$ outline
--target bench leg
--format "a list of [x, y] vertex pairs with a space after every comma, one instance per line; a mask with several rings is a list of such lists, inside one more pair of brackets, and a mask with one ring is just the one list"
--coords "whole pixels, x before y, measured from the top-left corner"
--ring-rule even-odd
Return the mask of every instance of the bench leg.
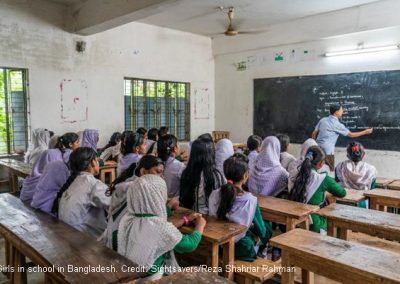
[[307, 270], [302, 269], [302, 283], [305, 284], [314, 284], [314, 273]]
[[348, 239], [348, 232], [349, 230], [345, 228], [341, 228], [340, 231], [340, 239], [345, 240], [347, 241]]
[[[223, 244], [223, 265], [224, 277], [230, 279], [228, 280], [233, 280], [233, 273], [232, 269], [234, 265], [234, 250], [235, 246], [234, 242], [234, 238], [232, 237], [227, 243]], [[229, 272], [226, 271], [228, 270]]]
[[328, 223], [327, 234], [328, 236], [335, 237], [335, 224], [333, 220], [328, 219]]
[[251, 279], [245, 277], [241, 275], [235, 275], [235, 277], [234, 281], [238, 284], [253, 284], [256, 282]]
[[10, 282], [16, 284], [23, 284], [27, 283], [27, 275], [25, 269], [26, 262], [25, 257], [25, 256], [18, 251], [15, 247], [11, 247], [11, 253], [12, 263], [14, 268], [14, 272], [12, 274], [11, 272], [11, 277]]
[[294, 220], [293, 219], [288, 217], [286, 220], [286, 230], [287, 232], [296, 228], [296, 224]]
[[287, 251], [283, 249], [282, 251], [281, 260], [281, 265], [284, 269], [282, 273], [281, 283], [284, 284], [294, 284], [294, 271], [288, 271], [288, 270], [291, 266], [290, 260], [290, 256], [288, 252]]
[[213, 267], [218, 267], [219, 263], [218, 262], [219, 259], [218, 252], [219, 247], [218, 243], [212, 243], [211, 246], [211, 257], [210, 266]]
[[379, 207], [377, 203], [375, 198], [371, 197], [373, 198], [370, 197], [370, 209], [375, 210], [379, 210]]

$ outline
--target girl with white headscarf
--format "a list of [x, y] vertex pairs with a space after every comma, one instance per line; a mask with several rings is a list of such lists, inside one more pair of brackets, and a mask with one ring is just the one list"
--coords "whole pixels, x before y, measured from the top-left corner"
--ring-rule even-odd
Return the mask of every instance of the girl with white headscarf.
[[288, 173], [282, 166], [280, 162], [280, 143], [277, 137], [273, 136], [268, 136], [263, 140], [261, 151], [257, 157], [253, 168], [250, 169], [250, 176], [248, 184], [249, 189], [252, 193], [264, 196], [276, 196], [287, 189], [288, 179]]
[[216, 144], [215, 148], [216, 154], [216, 167], [222, 174], [223, 172], [223, 162], [234, 154], [234, 150], [232, 142], [228, 139], [223, 139], [219, 140]]
[[[346, 193], [345, 189], [340, 186], [336, 181], [325, 173], [318, 173], [317, 171], [324, 165], [325, 155], [324, 151], [319, 146], [311, 146], [306, 153], [304, 160], [299, 169], [297, 176], [295, 176], [293, 186], [289, 192], [289, 199], [295, 201], [313, 205], [317, 205], [321, 207], [325, 206], [325, 193], [328, 192], [337, 197], [344, 197]], [[322, 217], [316, 214], [311, 214], [312, 223], [310, 226], [310, 230], [319, 233], [327, 230], [327, 221], [325, 217]]]
[[[126, 257], [145, 269], [149, 276], [146, 280], [155, 280], [161, 278], [163, 272], [161, 268], [165, 265], [167, 260], [174, 260], [174, 250], [180, 253], [186, 253], [194, 251], [200, 243], [205, 224], [205, 220], [200, 215], [196, 220], [196, 227], [192, 234], [188, 235], [183, 235], [173, 224], [168, 222], [165, 206], [167, 199], [167, 189], [165, 181], [160, 177], [156, 175], [144, 175], [133, 182], [129, 187], [127, 193], [127, 213], [120, 222], [118, 237], [118, 253]], [[169, 265], [171, 270], [178, 264], [175, 261]]]
[[[351, 142], [347, 148], [347, 155], [348, 159], [340, 163], [336, 166], [335, 172], [336, 180], [344, 187], [353, 189], [366, 191], [375, 188], [375, 183], [377, 172], [375, 167], [367, 163], [362, 161], [365, 155], [365, 153], [363, 145], [357, 142]], [[360, 207], [366, 207], [365, 202], [361, 203], [360, 201]]]
[[233, 156], [227, 159], [224, 164], [224, 173], [229, 182], [219, 189], [212, 192], [209, 199], [209, 214], [223, 220], [228, 220], [231, 222], [246, 226], [248, 230], [242, 234], [235, 237], [235, 258], [240, 260], [249, 261], [254, 261], [257, 257], [258, 250], [262, 253], [272, 234], [271, 225], [263, 220], [260, 209], [257, 202], [257, 198], [249, 192], [244, 191], [243, 187], [248, 178], [248, 166], [245, 160], [240, 157]]
[[46, 130], [41, 128], [39, 128], [32, 131], [32, 149], [27, 152], [25, 158], [25, 162], [30, 164], [34, 164], [38, 159], [43, 152], [49, 148], [50, 135], [49, 131]]

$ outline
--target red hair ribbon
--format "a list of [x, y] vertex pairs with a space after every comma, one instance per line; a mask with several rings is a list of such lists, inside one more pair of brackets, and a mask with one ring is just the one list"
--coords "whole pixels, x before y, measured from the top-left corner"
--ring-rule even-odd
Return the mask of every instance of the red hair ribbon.
[[231, 180], [227, 180], [227, 183], [233, 185], [233, 181]]
[[360, 152], [360, 149], [358, 145], [354, 145], [354, 147], [353, 145], [351, 149], [352, 151], [353, 152]]

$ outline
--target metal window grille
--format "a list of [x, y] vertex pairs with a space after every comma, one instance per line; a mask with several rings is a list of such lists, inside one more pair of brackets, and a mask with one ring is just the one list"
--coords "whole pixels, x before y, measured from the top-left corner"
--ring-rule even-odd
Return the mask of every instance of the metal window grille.
[[190, 140], [190, 84], [188, 83], [139, 79], [125, 78], [125, 130], [136, 129], [143, 126], [147, 129], [154, 128], [158, 128], [162, 126], [168, 126], [170, 133], [175, 135], [180, 140]]
[[0, 154], [9, 154], [13, 153], [17, 150], [21, 150], [26, 151], [28, 139], [27, 128], [27, 71], [23, 69], [5, 68], [0, 68]]

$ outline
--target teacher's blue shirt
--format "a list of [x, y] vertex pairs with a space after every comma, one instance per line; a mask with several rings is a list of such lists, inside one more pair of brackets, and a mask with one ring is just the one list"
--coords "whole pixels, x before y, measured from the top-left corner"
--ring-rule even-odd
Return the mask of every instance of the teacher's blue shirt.
[[314, 130], [318, 132], [317, 140], [316, 141], [319, 146], [324, 150], [327, 155], [333, 155], [334, 153], [335, 145], [339, 136], [340, 135], [347, 136], [350, 131], [339, 121], [337, 117], [331, 115], [328, 117], [322, 118], [318, 123]]

